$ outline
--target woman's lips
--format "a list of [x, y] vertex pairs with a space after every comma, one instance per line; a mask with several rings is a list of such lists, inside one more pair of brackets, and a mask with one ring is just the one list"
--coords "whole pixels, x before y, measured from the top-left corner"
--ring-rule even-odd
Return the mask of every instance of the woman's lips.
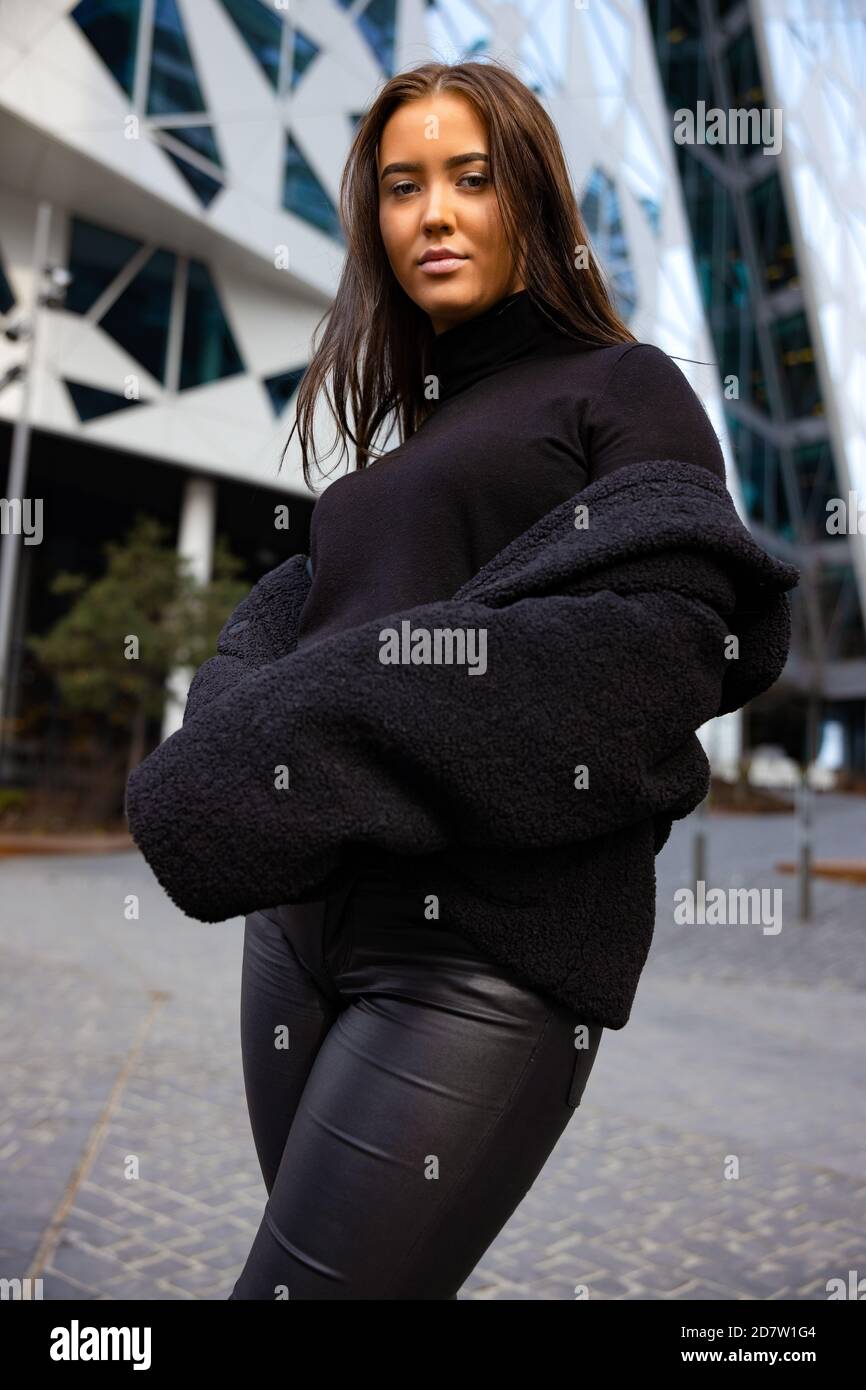
[[431, 274], [443, 274], [453, 270], [464, 264], [467, 257], [451, 257], [428, 260], [419, 264], [419, 269], [423, 272]]

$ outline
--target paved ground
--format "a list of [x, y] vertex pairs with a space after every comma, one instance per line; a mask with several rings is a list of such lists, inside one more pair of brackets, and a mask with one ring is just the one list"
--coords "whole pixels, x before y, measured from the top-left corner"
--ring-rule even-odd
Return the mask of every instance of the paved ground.
[[[818, 879], [814, 885], [815, 921], [797, 924], [795, 880], [771, 867], [796, 851], [792, 817], [733, 818], [711, 817], [707, 884], [783, 889], [783, 931], [764, 935], [759, 925], [675, 926], [673, 893], [688, 882], [693, 818], [678, 824], [658, 860], [658, 926], [628, 1027], [605, 1035], [582, 1104], [533, 1189], [462, 1290], [461, 1299], [574, 1299], [579, 1286], [598, 1299], [825, 1299], [828, 1278], [866, 1277], [866, 1159], [862, 1073], [866, 976], [866, 888]], [[226, 1299], [246, 1256], [266, 1199], [245, 1114], [237, 1025], [242, 923], [200, 924], [183, 917], [162, 893], [139, 854], [132, 854], [11, 860], [0, 863], [2, 1003], [0, 1041], [4, 1100], [0, 1130], [0, 1277], [41, 1277], [49, 1299]], [[834, 858], [864, 853], [866, 801], [832, 794], [818, 801], [816, 853]], [[133, 930], [124, 917], [125, 896], [140, 895], [142, 920]], [[733, 1157], [740, 1177], [725, 1179]]]

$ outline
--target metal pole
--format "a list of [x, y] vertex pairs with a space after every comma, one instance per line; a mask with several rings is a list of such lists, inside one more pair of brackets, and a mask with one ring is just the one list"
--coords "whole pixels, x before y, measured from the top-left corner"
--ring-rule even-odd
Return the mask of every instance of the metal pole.
[[[7, 491], [8, 500], [19, 498], [23, 509], [27, 480], [31, 426], [30, 420], [35, 370], [37, 341], [43, 280], [48, 257], [52, 207], [50, 203], [41, 200], [37, 209], [32, 258], [32, 281], [29, 336], [20, 408], [13, 433]], [[6, 738], [6, 715], [10, 693], [8, 684], [11, 667], [11, 640], [20, 561], [21, 534], [14, 526], [5, 534], [0, 552], [0, 775]]]
[[811, 870], [812, 854], [812, 834], [811, 829], [812, 791], [808, 779], [808, 763], [801, 770], [801, 781], [798, 790], [799, 820], [798, 892], [799, 920], [804, 923], [810, 923], [812, 916]]
[[706, 881], [706, 832], [709, 796], [709, 792], [696, 809], [696, 817], [694, 829], [692, 849], [693, 853], [693, 878], [696, 894], [698, 890], [698, 885], [701, 880]]
[[[805, 754], [799, 790], [798, 865], [798, 890], [799, 920], [803, 923], [812, 922], [812, 905], [813, 813], [814, 791], [809, 782], [809, 769], [816, 767], [819, 751], [822, 699], [824, 683], [824, 634], [819, 628], [815, 631], [815, 649], [809, 695]], [[821, 554], [816, 551], [813, 560], [813, 582], [815, 595], [819, 595], [821, 575]]]

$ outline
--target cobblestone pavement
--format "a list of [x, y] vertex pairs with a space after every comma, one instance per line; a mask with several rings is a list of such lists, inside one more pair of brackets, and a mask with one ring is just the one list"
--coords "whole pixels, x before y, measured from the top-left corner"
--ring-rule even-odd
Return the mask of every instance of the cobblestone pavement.
[[[766, 935], [759, 925], [673, 925], [674, 891], [688, 885], [693, 818], [679, 823], [658, 859], [657, 934], [628, 1026], [605, 1034], [582, 1104], [533, 1188], [461, 1291], [461, 1300], [476, 1299], [824, 1299], [829, 1278], [866, 1277], [866, 1163], [862, 1069], [866, 975], [866, 888], [816, 879], [813, 923], [796, 922], [796, 880], [773, 870], [774, 861], [795, 856], [793, 817], [715, 817], [709, 819], [707, 885], [782, 889], [783, 931]], [[64, 856], [0, 861], [3, 1109], [0, 1125], [0, 1277], [41, 1277], [47, 1299], [225, 1299], [243, 1264], [266, 1201], [245, 1111], [238, 1033], [242, 923], [198, 924], [175, 910], [137, 852], [87, 858]], [[865, 852], [866, 801], [829, 794], [816, 803], [816, 854], [842, 857]], [[140, 922], [124, 917], [128, 894], [140, 895]]]

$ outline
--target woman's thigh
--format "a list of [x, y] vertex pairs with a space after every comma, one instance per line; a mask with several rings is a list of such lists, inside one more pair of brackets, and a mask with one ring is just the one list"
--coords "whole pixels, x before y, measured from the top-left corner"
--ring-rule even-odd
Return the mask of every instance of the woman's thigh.
[[[533, 1183], [578, 1105], [603, 1030], [581, 1030], [575, 1014], [477, 954], [462, 938], [370, 898], [352, 903], [348, 934], [334, 940], [330, 961], [336, 983], [351, 999], [319, 1046], [296, 1110], [259, 1231], [232, 1297], [238, 1299], [452, 1299]], [[589, 1048], [575, 1051], [575, 1030]]]
[[338, 1011], [303, 966], [277, 919], [258, 911], [245, 919], [240, 1005], [241, 1056], [246, 1098], [253, 1138], [266, 1189], [270, 1192], [277, 1174], [288, 1134], [314, 1061]]

